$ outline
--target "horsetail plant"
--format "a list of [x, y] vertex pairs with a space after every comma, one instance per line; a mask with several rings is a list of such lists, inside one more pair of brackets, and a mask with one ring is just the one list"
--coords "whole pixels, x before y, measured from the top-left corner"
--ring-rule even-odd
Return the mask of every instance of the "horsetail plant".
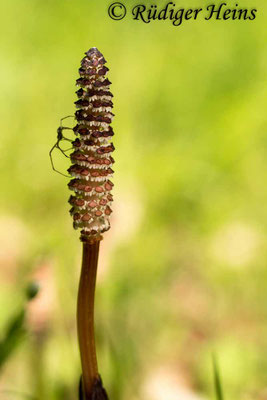
[[[80, 400], [107, 400], [108, 397], [104, 388], [98, 371], [94, 333], [94, 299], [100, 241], [102, 240], [102, 234], [110, 228], [109, 218], [112, 211], [110, 207], [113, 199], [111, 192], [113, 184], [110, 180], [113, 173], [112, 166], [114, 161], [110, 154], [114, 151], [114, 147], [110, 140], [114, 133], [110, 125], [114, 115], [111, 111], [113, 106], [110, 88], [111, 82], [105, 77], [109, 69], [105, 66], [106, 61], [97, 48], [91, 48], [82, 60], [79, 70], [79, 79], [75, 82], [79, 88], [77, 92], [78, 99], [75, 103], [77, 109], [75, 113], [76, 125], [73, 130], [78, 137], [71, 143], [73, 151], [70, 155], [71, 165], [67, 172], [74, 178], [68, 184], [69, 189], [74, 192], [68, 200], [72, 207], [70, 213], [73, 218], [73, 225], [75, 229], [80, 229], [83, 248], [82, 264], [77, 303], [77, 327], [82, 369], [82, 376], [80, 386]], [[61, 126], [58, 131], [58, 141], [55, 146], [62, 151], [59, 147], [59, 141], [62, 137], [67, 140], [62, 134], [63, 129], [70, 129]]]

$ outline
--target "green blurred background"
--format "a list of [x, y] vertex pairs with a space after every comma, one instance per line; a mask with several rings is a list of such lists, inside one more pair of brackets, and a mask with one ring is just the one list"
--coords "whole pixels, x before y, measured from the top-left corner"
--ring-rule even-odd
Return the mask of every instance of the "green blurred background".
[[[169, 21], [157, 21], [147, 24], [132, 20], [130, 14], [122, 21], [112, 21], [107, 14], [109, 2], [92, 0], [1, 0], [1, 133], [0, 264], [0, 337], [2, 341], [8, 325], [24, 303], [24, 286], [31, 280], [39, 281], [41, 288], [39, 295], [26, 306], [25, 334], [20, 337], [16, 348], [1, 367], [0, 399], [76, 400], [80, 368], [75, 322], [76, 299], [81, 257], [81, 247], [69, 214], [67, 179], [52, 171], [48, 154], [55, 141], [59, 119], [74, 112], [77, 71], [84, 52], [95, 45], [104, 53], [110, 69], [109, 78], [113, 82], [115, 146], [114, 207], [112, 226], [101, 245], [96, 306], [96, 327], [100, 370], [111, 400], [194, 400], [213, 399], [211, 354], [217, 352], [226, 400], [267, 400], [267, 280], [265, 235], [267, 226], [266, 151], [266, 100], [267, 78], [266, 30], [267, 4], [258, 0], [241, 0], [239, 6], [259, 8], [256, 21], [188, 21], [179, 27], [173, 27]], [[57, 168], [63, 171], [69, 166], [67, 160], [55, 150], [54, 159]], [[206, 6], [205, 0], [182, 0], [177, 6]], [[127, 1], [128, 8], [137, 2]]]

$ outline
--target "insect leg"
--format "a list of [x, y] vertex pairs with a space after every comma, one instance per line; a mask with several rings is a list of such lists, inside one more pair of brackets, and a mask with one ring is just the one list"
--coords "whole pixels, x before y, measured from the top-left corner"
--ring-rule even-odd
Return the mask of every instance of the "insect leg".
[[74, 130], [72, 128], [66, 127], [61, 127], [62, 132], [64, 130]]
[[59, 145], [58, 143], [56, 147], [57, 148], [58, 148], [65, 157], [70, 158], [69, 156], [64, 153], [68, 150], [63, 150]]
[[[63, 139], [67, 141], [71, 142], [74, 140], [69, 138], [68, 138], [62, 135], [62, 139], [60, 140], [64, 140]], [[62, 127], [62, 130], [65, 129], [73, 130], [70, 128]]]
[[53, 169], [54, 170], [55, 170], [53, 161], [52, 157], [52, 153], [53, 151], [56, 147], [58, 143], [57, 143], [54, 145], [53, 146], [49, 152], [50, 162], [51, 160], [51, 165]]
[[[69, 176], [62, 173], [56, 169], [53, 162], [52, 153], [55, 148], [57, 148], [61, 150], [63, 153], [63, 151], [58, 145], [58, 141], [51, 149], [49, 152], [49, 155], [52, 168], [54, 171], [64, 176], [69, 178]], [[67, 157], [64, 153], [63, 154]]]
[[[60, 125], [62, 129], [62, 121], [68, 118], [74, 118], [74, 115], [69, 115], [60, 119]], [[70, 127], [69, 129], [71, 129]]]
[[67, 116], [66, 116], [60, 119], [60, 121], [62, 121], [66, 119], [71, 117], [74, 118], [74, 115], [69, 115]]

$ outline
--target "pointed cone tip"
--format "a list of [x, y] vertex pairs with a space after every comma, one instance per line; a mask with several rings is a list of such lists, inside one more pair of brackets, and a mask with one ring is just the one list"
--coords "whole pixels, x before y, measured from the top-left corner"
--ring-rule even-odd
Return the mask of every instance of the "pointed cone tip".
[[97, 47], [93, 47], [91, 48], [86, 52], [84, 53], [88, 56], [92, 56], [90, 55], [97, 54], [103, 56], [101, 52], [99, 51]]

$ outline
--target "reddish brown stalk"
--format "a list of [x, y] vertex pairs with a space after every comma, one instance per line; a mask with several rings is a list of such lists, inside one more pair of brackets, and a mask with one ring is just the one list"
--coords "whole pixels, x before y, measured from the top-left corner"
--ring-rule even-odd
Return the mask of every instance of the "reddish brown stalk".
[[78, 335], [82, 367], [82, 380], [84, 400], [91, 400], [93, 388], [96, 382], [99, 378], [97, 363], [94, 330], [94, 307], [95, 289], [99, 248], [101, 237], [98, 240], [94, 239], [90, 241], [83, 242], [83, 252], [82, 267], [79, 287], [77, 307], [77, 323]]

